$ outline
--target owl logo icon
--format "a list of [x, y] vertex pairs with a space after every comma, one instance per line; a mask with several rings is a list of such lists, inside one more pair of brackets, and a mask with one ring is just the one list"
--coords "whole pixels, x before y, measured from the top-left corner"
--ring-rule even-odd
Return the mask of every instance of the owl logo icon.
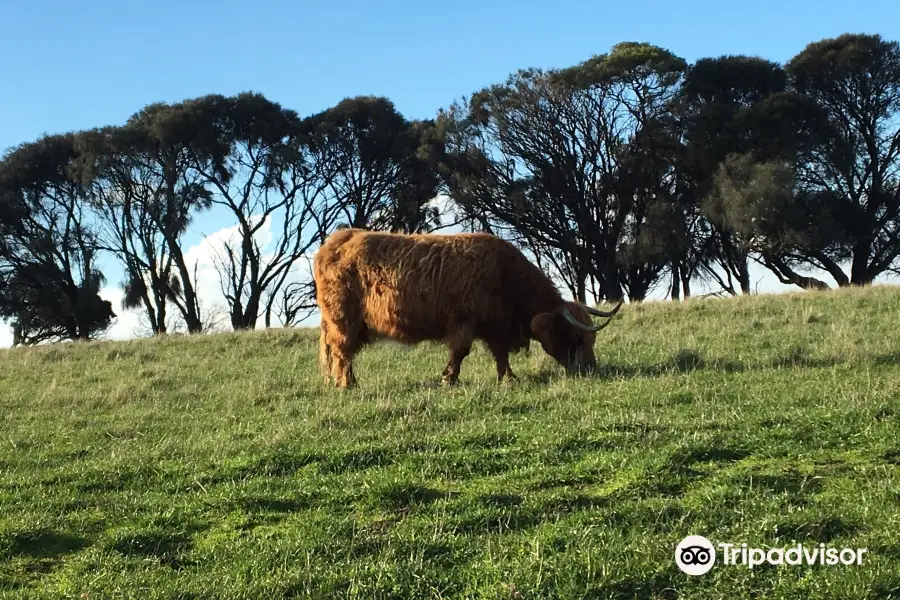
[[715, 562], [715, 550], [711, 542], [706, 537], [695, 535], [691, 535], [683, 539], [677, 546], [675, 552], [675, 561], [680, 570], [689, 575], [695, 576], [704, 574], [711, 570]]

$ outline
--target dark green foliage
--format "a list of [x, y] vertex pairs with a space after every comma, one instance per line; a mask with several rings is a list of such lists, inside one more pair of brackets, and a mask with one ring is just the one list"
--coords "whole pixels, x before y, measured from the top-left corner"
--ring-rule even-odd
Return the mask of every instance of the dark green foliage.
[[679, 210], [673, 208], [673, 138], [667, 119], [667, 104], [673, 100], [686, 63], [670, 52], [649, 44], [621, 43], [607, 53], [567, 69], [548, 71], [533, 69], [519, 71], [502, 84], [480, 90], [466, 104], [456, 103], [440, 120], [447, 139], [446, 178], [450, 196], [459, 204], [469, 221], [486, 230], [504, 233], [527, 247], [566, 283], [574, 297], [585, 301], [588, 289], [593, 289], [595, 298], [620, 299], [624, 290], [632, 299], [642, 299], [659, 277], [669, 259], [664, 250], [668, 245], [647, 243], [648, 231], [671, 229]]
[[[808, 252], [803, 255], [810, 263], [826, 270], [840, 284], [867, 284], [880, 274], [893, 269], [900, 252], [900, 241], [895, 234], [900, 224], [900, 81], [900, 43], [885, 40], [877, 35], [846, 34], [812, 43], [787, 63], [786, 68], [797, 91], [814, 101], [827, 116], [827, 135], [815, 145], [809, 160], [803, 163], [799, 173], [801, 188], [804, 192], [835, 199], [851, 206], [841, 206], [843, 233], [834, 251], [827, 254]], [[851, 262], [848, 276], [837, 263], [844, 258]]]
[[428, 204], [437, 192], [438, 180], [427, 159], [428, 149], [425, 144], [434, 140], [430, 133], [432, 126], [429, 122], [410, 122], [398, 112], [391, 101], [385, 98], [364, 96], [345, 99], [333, 107], [306, 119], [305, 126], [312, 130], [316, 160], [321, 161], [328, 176], [326, 188], [333, 201], [331, 208], [337, 220], [351, 227], [412, 233], [430, 230], [440, 225], [438, 215]]
[[95, 229], [87, 217], [86, 204], [80, 186], [70, 177], [70, 169], [76, 155], [72, 135], [44, 136], [34, 143], [24, 144], [8, 152], [0, 163], [0, 277], [0, 317], [12, 323], [15, 344], [29, 344], [49, 340], [92, 339], [105, 331], [115, 315], [109, 302], [101, 299], [99, 293], [104, 277], [96, 267], [98, 248]]
[[103, 247], [118, 258], [126, 272], [130, 301], [140, 297], [153, 333], [164, 333], [168, 330], [167, 313], [170, 304], [174, 304], [191, 333], [203, 330], [201, 311], [195, 288], [193, 265], [188, 264], [181, 246], [183, 235], [194, 218], [213, 203], [210, 191], [192, 169], [195, 163], [201, 161], [221, 170], [224, 150], [212, 129], [214, 113], [201, 99], [173, 106], [158, 104], [150, 105], [131, 117], [124, 126], [103, 128], [78, 134], [76, 142], [80, 157], [75, 171], [80, 183], [88, 192], [102, 233]]
[[[716, 174], [729, 156], [746, 154], [760, 161], [774, 160], [794, 162], [801, 138], [794, 121], [806, 116], [812, 108], [807, 104], [798, 111], [793, 110], [802, 100], [787, 92], [787, 76], [779, 64], [757, 57], [736, 56], [701, 59], [689, 69], [675, 108], [683, 126], [684, 148], [682, 166], [684, 202], [697, 210], [701, 219], [700, 226], [695, 229], [696, 245], [706, 249], [698, 257], [701, 274], [716, 281], [730, 293], [750, 292], [749, 264], [753, 250], [720, 207], [720, 199], [706, 197], [716, 192]], [[732, 196], [739, 203], [740, 198]]]
[[[330, 210], [319, 193], [329, 177], [324, 165], [315, 155], [315, 142], [308, 125], [302, 122], [296, 113], [270, 101], [260, 94], [245, 92], [229, 98], [211, 96], [198, 100], [212, 127], [213, 152], [191, 152], [195, 159], [190, 167], [204, 187], [210, 190], [212, 203], [228, 211], [237, 222], [237, 240], [224, 240], [216, 249], [214, 258], [233, 329], [253, 329], [261, 313], [265, 314], [268, 327], [279, 292], [284, 300], [291, 289], [284, 285], [290, 269], [313, 244], [322, 240], [331, 226]], [[273, 224], [271, 248], [263, 248], [257, 239], [262, 229]]]

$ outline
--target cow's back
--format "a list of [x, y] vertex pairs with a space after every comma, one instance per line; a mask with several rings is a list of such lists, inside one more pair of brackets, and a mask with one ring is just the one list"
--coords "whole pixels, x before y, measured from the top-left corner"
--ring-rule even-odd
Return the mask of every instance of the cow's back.
[[426, 235], [405, 235], [346, 229], [333, 233], [317, 254], [315, 261], [316, 292], [328, 306], [322, 307], [323, 311], [353, 312], [359, 315], [371, 335], [388, 337], [407, 343], [442, 338], [464, 321], [474, 325], [481, 335], [490, 335], [495, 328], [503, 336], [512, 326], [512, 301], [505, 286], [511, 261], [516, 262], [518, 251], [502, 240], [485, 234]]

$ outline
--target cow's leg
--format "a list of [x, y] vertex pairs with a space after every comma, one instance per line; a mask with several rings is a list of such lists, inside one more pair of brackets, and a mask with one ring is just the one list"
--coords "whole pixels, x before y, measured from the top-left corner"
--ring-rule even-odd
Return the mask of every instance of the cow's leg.
[[503, 378], [506, 377], [511, 380], [517, 380], [517, 378], [510, 368], [509, 361], [509, 348], [507, 344], [494, 341], [487, 341], [486, 344], [489, 350], [495, 359], [496, 365], [498, 382], [502, 382]]
[[442, 374], [442, 382], [453, 385], [457, 383], [461, 368], [461, 363], [470, 353], [474, 335], [472, 324], [461, 324], [444, 340], [449, 348], [449, 358], [448, 363]]
[[357, 382], [352, 367], [352, 361], [364, 343], [360, 336], [363, 327], [355, 322], [348, 327], [348, 323], [329, 323], [326, 328], [326, 335], [325, 342], [330, 361], [331, 374], [339, 388], [347, 388], [355, 386]]
[[352, 362], [359, 348], [359, 344], [347, 342], [334, 346], [332, 353], [332, 376], [340, 388], [348, 388], [356, 386], [357, 382], [353, 370]]
[[469, 354], [471, 349], [470, 345], [465, 347], [452, 348], [449, 353], [449, 360], [442, 374], [442, 381], [447, 384], [453, 385], [458, 383], [458, 379], [461, 369], [461, 363]]
[[328, 342], [328, 328], [327, 321], [322, 319], [320, 323], [319, 350], [319, 356], [320, 368], [326, 385], [331, 382], [332, 364], [331, 347]]

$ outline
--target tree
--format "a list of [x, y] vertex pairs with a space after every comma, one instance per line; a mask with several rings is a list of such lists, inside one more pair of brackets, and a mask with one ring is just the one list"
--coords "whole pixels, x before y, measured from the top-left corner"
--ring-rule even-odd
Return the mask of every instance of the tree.
[[652, 207], [672, 202], [673, 174], [669, 140], [663, 133], [667, 108], [681, 81], [686, 61], [665, 50], [648, 44], [620, 43], [607, 53], [565, 70], [528, 69], [517, 72], [502, 85], [494, 85], [475, 94], [466, 105], [457, 102], [440, 116], [447, 154], [444, 171], [450, 196], [462, 207], [470, 223], [526, 242], [534, 253], [554, 263], [580, 302], [585, 300], [588, 287], [598, 287], [598, 296], [612, 300], [622, 298], [623, 286], [633, 300], [642, 299], [659, 278], [667, 258], [654, 253], [644, 240], [654, 226], [649, 220], [672, 214]]
[[432, 137], [433, 122], [425, 121], [408, 122], [396, 109], [390, 100], [380, 97], [355, 97], [343, 100], [333, 107], [304, 119], [310, 133], [308, 148], [326, 175], [329, 204], [343, 223], [351, 227], [404, 232], [408, 233], [430, 231], [440, 224], [436, 209], [428, 204], [436, 197], [439, 180], [426, 157], [425, 143]]
[[[795, 194], [794, 165], [774, 161], [758, 162], [752, 154], [729, 154], [714, 174], [712, 189], [704, 204], [704, 211], [719, 230], [728, 231], [731, 242], [742, 255], [758, 255], [761, 263], [768, 268], [785, 284], [794, 284], [807, 289], [828, 289], [827, 284], [816, 278], [799, 274], [794, 268], [803, 262], [792, 253], [798, 248], [809, 249], [829, 244], [833, 240], [837, 222], [833, 219], [828, 219], [819, 206], [811, 205], [818, 199]], [[815, 213], [819, 218], [818, 222], [810, 223], [806, 217]]]
[[294, 326], [312, 314], [316, 307], [314, 279], [310, 278], [300, 281], [292, 281], [273, 291], [269, 291], [266, 303], [266, 327], [271, 327], [273, 317], [277, 317], [282, 327], [289, 327]]
[[0, 312], [0, 317], [12, 322], [14, 333], [14, 344], [31, 344], [49, 340], [92, 340], [107, 330], [115, 316], [110, 303], [98, 295], [105, 278], [96, 265], [98, 247], [95, 234], [89, 222], [88, 210], [78, 185], [69, 175], [69, 168], [76, 157], [72, 134], [40, 137], [36, 142], [20, 145], [7, 153], [0, 164]]
[[[794, 89], [814, 101], [827, 116], [828, 135], [814, 147], [811, 155], [798, 172], [799, 185], [807, 195], [827, 201], [816, 204], [831, 214], [839, 215], [844, 227], [838, 243], [826, 252], [800, 250], [798, 254], [803, 260], [828, 272], [839, 286], [868, 284], [885, 271], [896, 270], [900, 247], [900, 78], [900, 44], [883, 40], [880, 35], [845, 34], [810, 44], [785, 65]], [[849, 260], [849, 275], [839, 264]]]
[[727, 55], [722, 57], [700, 59], [688, 69], [681, 92], [673, 108], [682, 121], [685, 149], [681, 167], [686, 179], [682, 191], [686, 196], [685, 202], [695, 207], [702, 219], [701, 226], [696, 229], [695, 245], [705, 249], [700, 271], [706, 278], [717, 281], [723, 289], [733, 294], [750, 292], [749, 251], [728, 227], [727, 220], [710, 216], [703, 208], [711, 206], [703, 200], [711, 191], [717, 169], [729, 154], [748, 152], [754, 143], [741, 135], [741, 120], [748, 110], [785, 89], [787, 78], [782, 68], [774, 62], [751, 56]]
[[123, 309], [143, 308], [152, 334], [166, 334], [169, 328], [168, 305], [180, 294], [180, 285], [165, 240], [152, 215], [151, 169], [133, 158], [131, 136], [135, 130], [117, 127], [107, 127], [80, 133], [76, 139], [80, 157], [75, 170], [80, 182], [87, 191], [97, 214], [99, 246], [119, 259], [125, 270]]
[[[323, 171], [328, 165], [310, 151], [308, 129], [294, 113], [258, 94], [244, 93], [234, 97], [210, 96], [194, 100], [197, 112], [216, 128], [215, 135], [227, 150], [222, 161], [212, 160], [210, 154], [189, 148], [190, 168], [197, 173], [199, 181], [212, 192], [211, 203], [225, 208], [237, 220], [234, 238], [224, 240], [216, 250], [215, 260], [224, 296], [228, 302], [232, 327], [236, 329], [253, 329], [260, 314], [265, 313], [267, 326], [271, 318], [271, 307], [267, 300], [278, 294], [293, 266], [317, 242], [321, 242], [332, 223], [335, 211], [328, 206], [323, 192], [327, 181]], [[259, 241], [265, 227], [275, 228], [270, 242]]]
[[211, 194], [191, 165], [200, 157], [218, 165], [222, 164], [226, 151], [207, 115], [199, 112], [196, 103], [187, 102], [177, 105], [151, 104], [132, 116], [124, 126], [98, 129], [79, 136], [80, 159], [77, 171], [81, 184], [90, 189], [92, 200], [101, 214], [104, 248], [118, 256], [127, 273], [125, 306], [143, 304], [152, 328], [157, 334], [166, 332], [167, 307], [170, 302], [177, 307], [190, 333], [203, 332], [204, 326], [195, 287], [195, 271], [187, 262], [180, 242], [196, 213], [211, 207]]

